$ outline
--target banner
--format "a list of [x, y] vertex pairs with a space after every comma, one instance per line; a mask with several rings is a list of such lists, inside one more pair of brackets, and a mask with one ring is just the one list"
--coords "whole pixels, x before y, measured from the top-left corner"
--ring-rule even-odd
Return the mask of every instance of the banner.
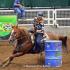
[[15, 15], [0, 15], [0, 40], [8, 39], [10, 35], [12, 29], [11, 26], [13, 25], [17, 25], [17, 16]]

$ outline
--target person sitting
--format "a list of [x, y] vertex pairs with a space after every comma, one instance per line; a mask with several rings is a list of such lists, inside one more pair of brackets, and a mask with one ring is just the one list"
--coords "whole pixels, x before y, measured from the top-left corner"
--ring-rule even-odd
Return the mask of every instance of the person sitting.
[[17, 12], [18, 18], [24, 18], [25, 14], [25, 10], [23, 6], [20, 4], [20, 0], [14, 0], [14, 10], [16, 14]]

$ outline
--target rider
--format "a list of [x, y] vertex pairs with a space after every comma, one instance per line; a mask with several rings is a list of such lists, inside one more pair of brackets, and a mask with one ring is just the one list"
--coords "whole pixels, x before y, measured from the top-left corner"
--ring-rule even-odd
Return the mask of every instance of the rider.
[[21, 18], [25, 16], [25, 11], [24, 7], [20, 4], [20, 0], [15, 0], [14, 3], [14, 9], [15, 13], [17, 13], [19, 18]]
[[42, 49], [42, 44], [41, 43], [43, 42], [41, 42], [43, 38], [44, 30], [44, 25], [43, 12], [38, 12], [37, 17], [36, 16], [33, 22], [34, 32], [35, 39], [34, 37], [35, 45], [34, 49], [36, 52], [40, 52], [41, 50], [39, 49]]

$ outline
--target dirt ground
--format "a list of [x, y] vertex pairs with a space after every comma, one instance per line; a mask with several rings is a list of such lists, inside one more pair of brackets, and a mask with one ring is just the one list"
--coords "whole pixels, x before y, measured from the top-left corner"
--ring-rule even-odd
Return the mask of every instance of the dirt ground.
[[[63, 55], [62, 66], [61, 67], [55, 68], [50, 68], [44, 67], [41, 65], [39, 65], [42, 60], [43, 63], [44, 58], [44, 54], [43, 54], [42, 58], [40, 54], [26, 54], [23, 56], [15, 58], [10, 65], [4, 68], [0, 67], [0, 70], [70, 70], [70, 51], [67, 55], [67, 53], [63, 53], [62, 57]], [[0, 63], [4, 60], [6, 60], [4, 59], [11, 55], [13, 48], [13, 47], [9, 45], [7, 46], [6, 47], [4, 42], [4, 46], [2, 45], [0, 45]]]

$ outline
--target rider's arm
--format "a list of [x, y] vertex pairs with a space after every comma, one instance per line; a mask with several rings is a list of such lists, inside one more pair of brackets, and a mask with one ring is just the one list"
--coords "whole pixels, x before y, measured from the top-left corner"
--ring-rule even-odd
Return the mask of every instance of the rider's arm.
[[36, 30], [36, 26], [35, 28], [36, 24], [36, 16], [33, 21], [33, 30], [35, 33]]
[[22, 5], [20, 4], [16, 4], [17, 7], [22, 7]]

